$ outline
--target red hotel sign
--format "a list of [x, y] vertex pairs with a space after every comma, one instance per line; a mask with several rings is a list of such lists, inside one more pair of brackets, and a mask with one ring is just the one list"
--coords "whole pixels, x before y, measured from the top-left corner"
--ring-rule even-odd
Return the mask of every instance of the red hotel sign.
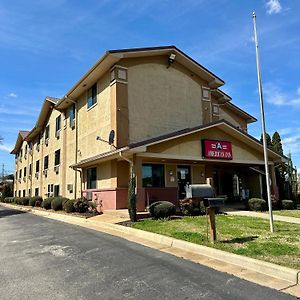
[[202, 140], [202, 146], [203, 156], [206, 158], [218, 159], [231, 160], [233, 159], [232, 152], [232, 146], [231, 142], [224, 141], [210, 140]]

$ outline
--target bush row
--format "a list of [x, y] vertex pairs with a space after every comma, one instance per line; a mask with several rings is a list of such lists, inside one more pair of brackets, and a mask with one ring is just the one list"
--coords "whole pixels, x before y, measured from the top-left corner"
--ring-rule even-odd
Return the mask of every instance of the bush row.
[[[266, 211], [268, 207], [267, 202], [266, 200], [257, 198], [250, 198], [248, 202], [249, 209], [253, 211]], [[294, 206], [294, 202], [291, 200], [282, 200], [277, 202], [279, 203], [278, 206], [280, 207], [276, 207], [276, 209], [280, 208], [286, 210], [291, 210], [295, 208]]]
[[41, 207], [47, 210], [52, 209], [55, 211], [62, 210], [66, 211], [67, 213], [74, 212], [84, 213], [87, 212], [97, 213], [96, 205], [93, 201], [89, 201], [84, 198], [80, 198], [73, 200], [67, 198], [59, 197], [50, 197], [43, 200], [42, 197], [8, 197], [0, 200], [0, 202], [12, 204], [16, 204], [20, 205], [36, 207]]

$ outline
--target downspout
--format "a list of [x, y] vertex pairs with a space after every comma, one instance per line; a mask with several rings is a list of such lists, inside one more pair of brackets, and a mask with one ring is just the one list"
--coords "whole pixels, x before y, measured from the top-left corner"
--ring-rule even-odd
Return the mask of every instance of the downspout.
[[[80, 174], [80, 194], [82, 197], [82, 189], [83, 177], [82, 170], [81, 170], [76, 167], [72, 167], [72, 168], [75, 172], [75, 176], [76, 174], [75, 178], [77, 179], [77, 172], [81, 173]], [[75, 196], [75, 200], [76, 198], [76, 191], [75, 189], [75, 194], [74, 194]], [[77, 188], [77, 184], [75, 184], [75, 188]]]

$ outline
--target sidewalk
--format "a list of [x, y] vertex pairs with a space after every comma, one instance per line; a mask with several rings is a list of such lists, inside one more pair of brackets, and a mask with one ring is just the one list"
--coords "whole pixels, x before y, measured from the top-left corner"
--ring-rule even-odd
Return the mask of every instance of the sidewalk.
[[[226, 214], [230, 215], [243, 216], [256, 217], [265, 219], [269, 219], [269, 215], [267, 213], [248, 211], [226, 211]], [[292, 223], [300, 224], [300, 218], [290, 217], [277, 215], [273, 214], [273, 219], [276, 221], [280, 221]]]
[[219, 271], [228, 273], [249, 281], [290, 294], [294, 296], [300, 296], [300, 270], [296, 270], [254, 259], [199, 245], [157, 234], [119, 225], [117, 223], [129, 220], [127, 211], [108, 211], [101, 215], [87, 219], [69, 215], [46, 211], [37, 210], [27, 207], [23, 207], [0, 203], [1, 206], [28, 212], [35, 215], [57, 220], [110, 234], [157, 250], [201, 264]]

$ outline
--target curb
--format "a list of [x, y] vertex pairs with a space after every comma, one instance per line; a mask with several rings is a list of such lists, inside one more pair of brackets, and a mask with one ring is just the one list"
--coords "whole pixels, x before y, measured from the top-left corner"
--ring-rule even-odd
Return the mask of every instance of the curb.
[[162, 245], [166, 247], [188, 251], [198, 254], [223, 262], [264, 274], [278, 279], [287, 281], [294, 285], [300, 284], [300, 270], [293, 269], [248, 257], [243, 256], [212, 248], [176, 239], [162, 235], [120, 225], [96, 221], [78, 217], [55, 213], [37, 210], [25, 207], [17, 207], [13, 205], [1, 203], [1, 206], [31, 213], [40, 216], [65, 222], [71, 224], [82, 226], [89, 228], [88, 224], [96, 227], [100, 231], [108, 230], [129, 235]]

